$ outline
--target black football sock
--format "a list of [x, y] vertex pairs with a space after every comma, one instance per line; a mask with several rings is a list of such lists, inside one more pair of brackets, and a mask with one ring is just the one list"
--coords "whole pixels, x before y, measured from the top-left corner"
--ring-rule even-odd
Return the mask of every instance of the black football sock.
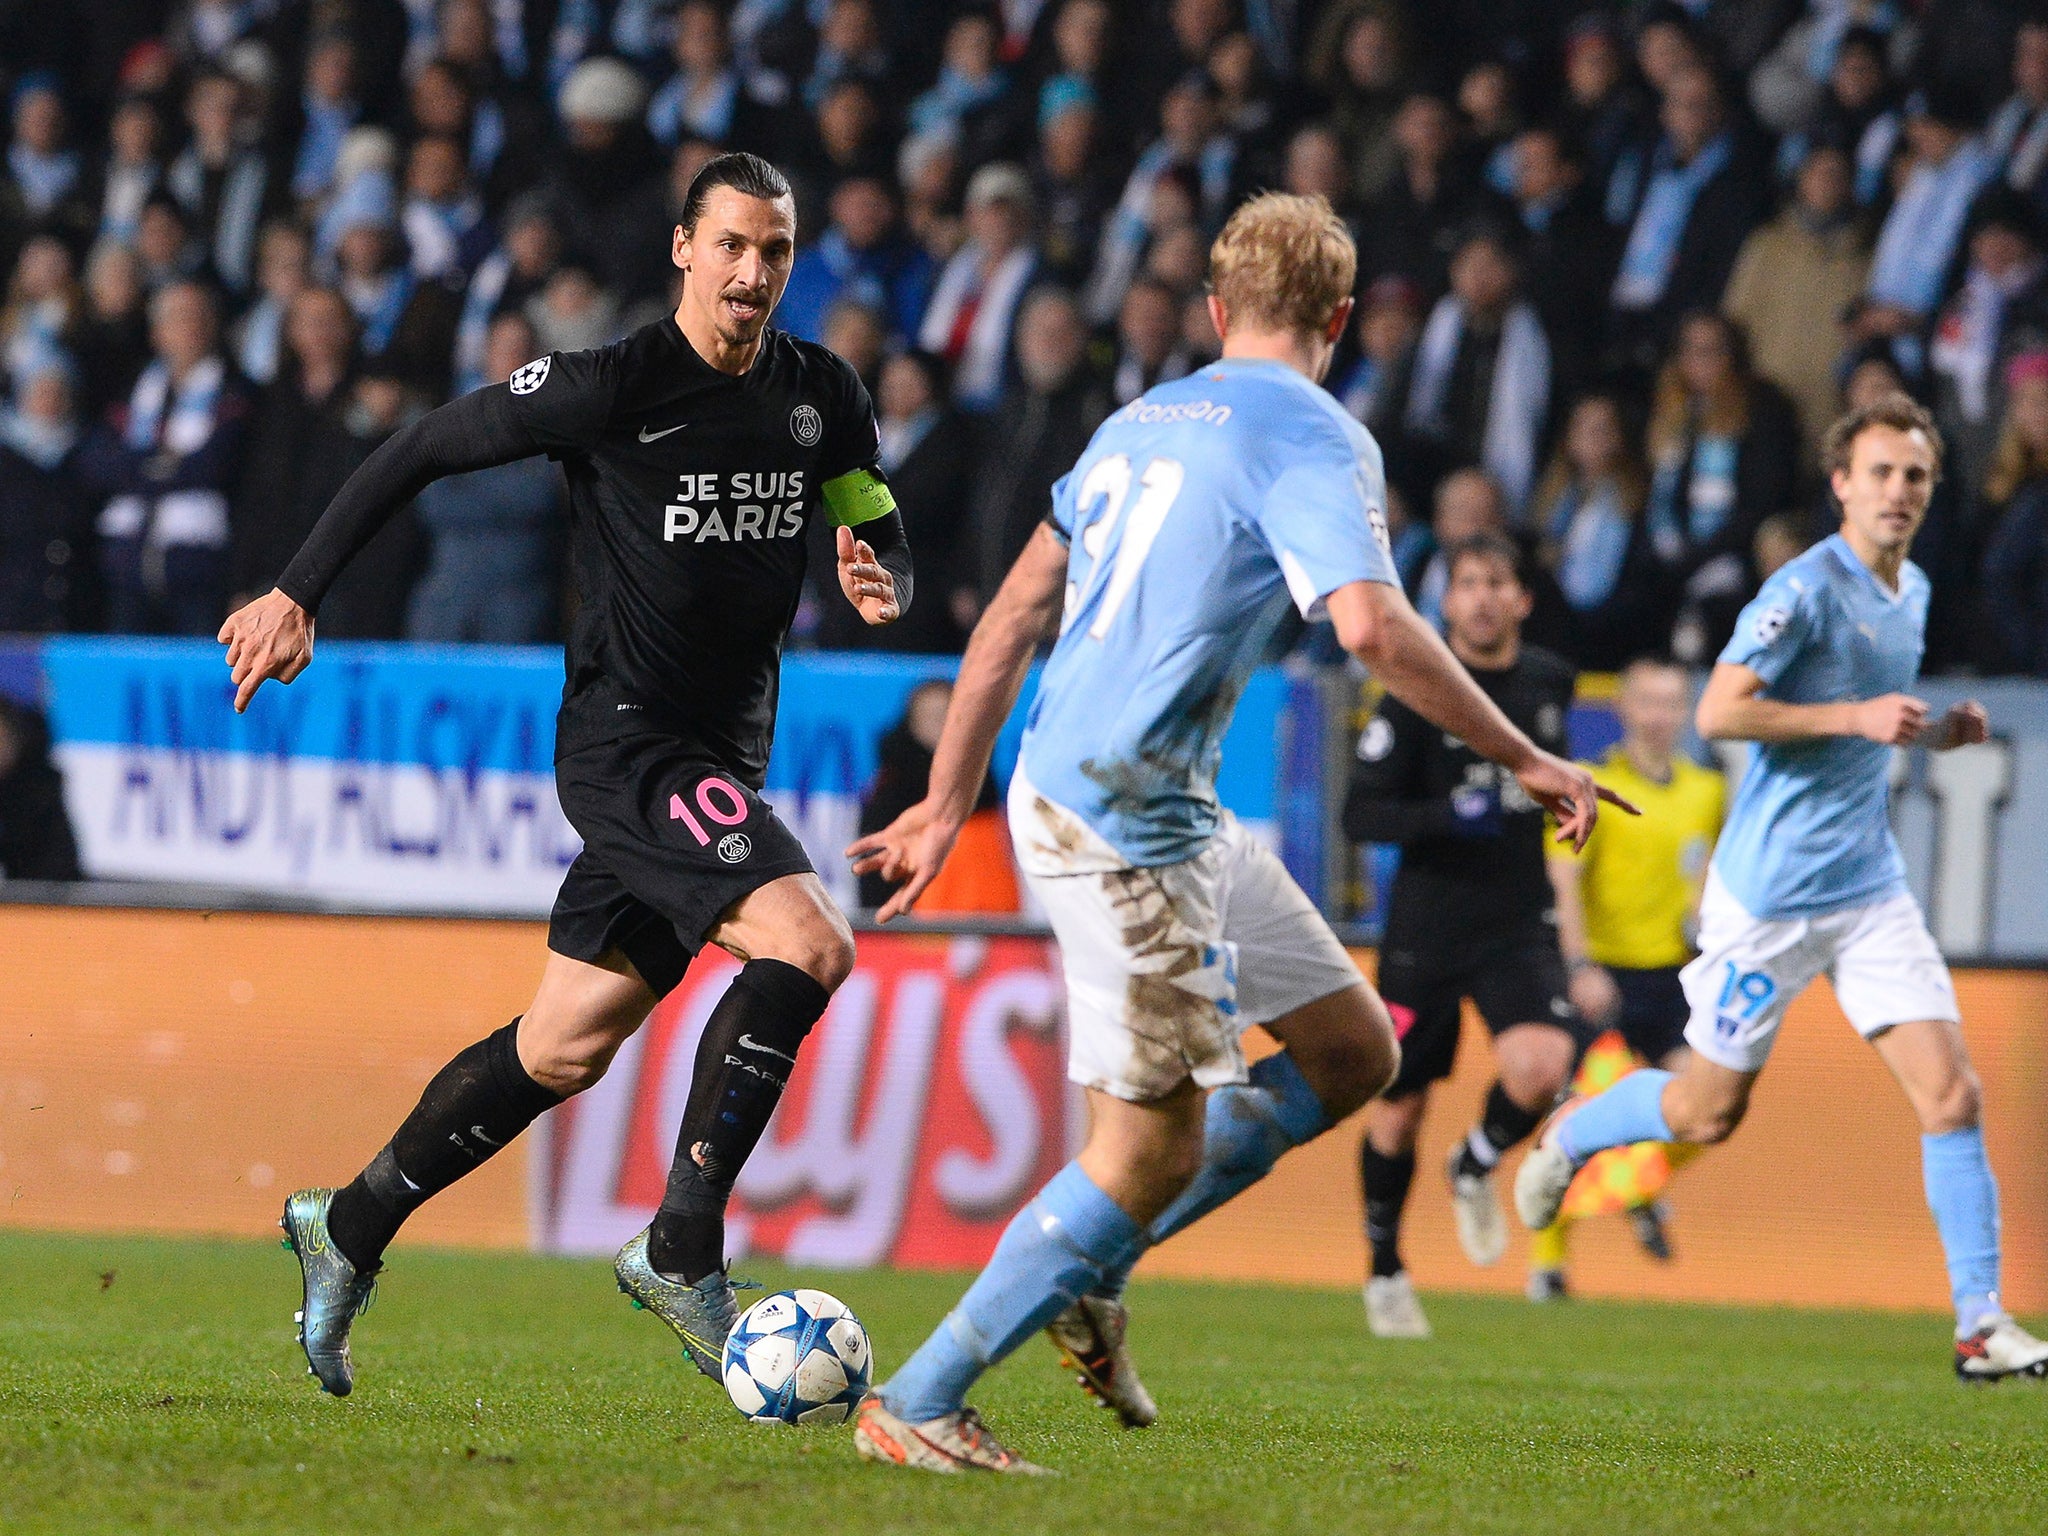
[[1366, 1214], [1366, 1236], [1371, 1252], [1371, 1275], [1377, 1279], [1400, 1274], [1404, 1268], [1399, 1251], [1400, 1224], [1416, 1166], [1413, 1151], [1391, 1155], [1380, 1153], [1367, 1138], [1361, 1146], [1360, 1167]]
[[560, 1102], [562, 1097], [535, 1081], [520, 1064], [516, 1044], [518, 1019], [460, 1052], [432, 1079], [395, 1135], [353, 1182], [336, 1193], [328, 1214], [328, 1231], [338, 1249], [360, 1273], [374, 1270], [403, 1221], [429, 1198], [459, 1180], [516, 1137], [542, 1113]]
[[1542, 1122], [1547, 1109], [1526, 1110], [1510, 1098], [1497, 1080], [1490, 1088], [1479, 1123], [1468, 1136], [1459, 1153], [1457, 1172], [1465, 1176], [1482, 1176], [1492, 1171], [1502, 1154], [1530, 1136]]
[[775, 959], [757, 959], [746, 963], [706, 1022], [695, 1057], [692, 1080], [666, 1190], [649, 1235], [649, 1262], [657, 1272], [691, 1283], [723, 1267], [724, 1215], [733, 1185], [778, 1104], [804, 1038], [823, 1013], [831, 994], [802, 969]]

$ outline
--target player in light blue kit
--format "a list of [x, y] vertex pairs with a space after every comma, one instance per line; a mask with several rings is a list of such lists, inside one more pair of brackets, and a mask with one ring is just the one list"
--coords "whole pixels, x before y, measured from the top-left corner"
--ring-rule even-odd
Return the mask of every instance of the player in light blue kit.
[[1940, 474], [1941, 441], [1927, 412], [1898, 394], [1837, 421], [1826, 436], [1826, 460], [1843, 518], [1841, 531], [1777, 572], [1744, 611], [1698, 705], [1702, 736], [1757, 742], [1713, 859], [1701, 911], [1700, 953], [1682, 974], [1692, 1014], [1685, 1035], [1693, 1054], [1679, 1072], [1639, 1070], [1596, 1097], [1563, 1106], [1523, 1164], [1515, 1189], [1519, 1215], [1533, 1229], [1550, 1224], [1577, 1167], [1601, 1148], [1641, 1141], [1721, 1142], [1740, 1124], [1787, 1007], [1818, 975], [1829, 974], [1844, 1013], [1895, 1074], [1921, 1123], [1925, 1188], [1944, 1249], [1957, 1319], [1954, 1369], [1966, 1380], [2048, 1376], [2048, 1346], [2019, 1327], [2000, 1307], [1998, 1195], [1980, 1131], [1981, 1088], [1964, 1046], [1950, 974], [1908, 889], [1888, 817], [1887, 776], [1893, 749], [1918, 742], [1940, 751], [1988, 739], [1983, 707], [1965, 702], [1930, 723], [1925, 704], [1908, 693], [1918, 676], [1930, 586], [1906, 556]]
[[[1211, 313], [1224, 344], [1223, 361], [1129, 403], [1098, 430], [970, 640], [923, 802], [851, 849], [857, 865], [904, 883], [880, 916], [906, 911], [950, 852], [1035, 650], [1057, 617], [1061, 629], [1033, 706], [1008, 804], [1017, 857], [1060, 942], [1069, 996], [1070, 1076], [1088, 1091], [1088, 1144], [1010, 1224], [986, 1269], [932, 1336], [862, 1408], [855, 1445], [869, 1459], [936, 1470], [1039, 1471], [992, 1437], [963, 1400], [976, 1377], [1043, 1328], [1087, 1387], [1128, 1425], [1150, 1424], [1157, 1411], [1124, 1353], [1123, 1281], [1143, 1251], [1264, 1176], [1281, 1154], [1337, 1123], [1390, 1081], [1399, 1053], [1385, 1008], [1276, 857], [1250, 837], [1214, 796], [1221, 741], [1243, 686], [1291, 604], [1309, 618], [1328, 612], [1340, 641], [1412, 707], [1516, 774], [1523, 788], [1558, 817], [1563, 837], [1583, 842], [1597, 814], [1592, 775], [1537, 748], [1498, 711], [1402, 595], [1387, 548], [1381, 456], [1372, 439], [1317, 386], [1350, 314], [1356, 252], [1324, 200], [1266, 194], [1236, 211], [1211, 251]], [[1285, 1048], [1247, 1071], [1238, 1033], [1263, 1023]]]

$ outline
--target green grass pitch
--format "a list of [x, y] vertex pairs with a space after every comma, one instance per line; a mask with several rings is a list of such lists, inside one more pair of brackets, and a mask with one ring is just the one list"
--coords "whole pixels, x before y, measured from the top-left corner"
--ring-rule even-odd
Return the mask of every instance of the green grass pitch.
[[[1153, 1431], [1121, 1433], [1057, 1371], [1051, 1349], [1035, 1341], [984, 1384], [976, 1403], [1021, 1451], [1066, 1473], [1058, 1480], [918, 1476], [857, 1463], [846, 1430], [799, 1431], [742, 1422], [714, 1385], [688, 1371], [656, 1322], [626, 1306], [603, 1263], [398, 1249], [379, 1302], [357, 1330], [358, 1392], [344, 1403], [319, 1396], [291, 1342], [297, 1275], [288, 1254], [252, 1244], [0, 1235], [0, 1529], [12, 1536], [103, 1531], [569, 1533], [870, 1533], [1429, 1532], [1523, 1536], [1754, 1532], [2044, 1532], [2048, 1520], [2048, 1394], [2031, 1383], [1968, 1390], [1951, 1380], [1941, 1318], [1577, 1303], [1540, 1310], [1508, 1300], [1430, 1297], [1439, 1340], [1422, 1346], [1368, 1340], [1354, 1293], [1141, 1282], [1134, 1290], [1134, 1345], [1164, 1409]], [[960, 1275], [809, 1275], [846, 1299], [869, 1325], [884, 1369], [901, 1359], [958, 1294]]]

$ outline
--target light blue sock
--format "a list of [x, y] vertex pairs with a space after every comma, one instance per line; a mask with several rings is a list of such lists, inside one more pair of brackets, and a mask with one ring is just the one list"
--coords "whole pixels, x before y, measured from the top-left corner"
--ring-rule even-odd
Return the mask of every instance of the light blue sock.
[[1264, 1177], [1285, 1152], [1318, 1136], [1330, 1126], [1324, 1107], [1290, 1055], [1283, 1050], [1251, 1066], [1248, 1083], [1212, 1089], [1205, 1108], [1204, 1163], [1185, 1191], [1152, 1222], [1143, 1245], [1124, 1266], [1106, 1275], [1094, 1294], [1119, 1297], [1142, 1250], [1182, 1230]]
[[1661, 1093], [1674, 1074], [1660, 1069], [1642, 1069], [1631, 1073], [1572, 1112], [1558, 1127], [1556, 1143], [1575, 1163], [1582, 1163], [1601, 1149], [1647, 1141], [1671, 1141], [1673, 1137], [1661, 1109]]
[[1980, 1127], [1922, 1136], [1924, 1189], [1943, 1245], [1960, 1331], [1973, 1332], [1987, 1316], [2000, 1311], [1996, 1297], [2000, 1270], [2000, 1222], [1997, 1185], [1989, 1164]]
[[1008, 1226], [989, 1262], [951, 1313], [879, 1391], [890, 1411], [915, 1424], [959, 1409], [975, 1379], [1098, 1283], [1106, 1271], [1128, 1267], [1143, 1244], [1143, 1230], [1072, 1161], [1060, 1170]]

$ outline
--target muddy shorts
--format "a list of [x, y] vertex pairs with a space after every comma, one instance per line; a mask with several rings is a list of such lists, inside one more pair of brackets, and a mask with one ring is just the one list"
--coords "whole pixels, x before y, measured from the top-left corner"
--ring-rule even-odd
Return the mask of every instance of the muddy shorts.
[[[1275, 855], [1226, 810], [1211, 842], [1198, 857], [1174, 864], [1066, 874], [1039, 874], [1020, 845], [1027, 881], [1059, 940], [1068, 997], [1070, 1079], [1135, 1103], [1158, 1099], [1190, 1077], [1203, 1088], [1245, 1082], [1247, 1073], [1239, 1033], [1363, 981], [1359, 972], [1320, 914]], [[1028, 836], [1013, 796], [1012, 837]]]

